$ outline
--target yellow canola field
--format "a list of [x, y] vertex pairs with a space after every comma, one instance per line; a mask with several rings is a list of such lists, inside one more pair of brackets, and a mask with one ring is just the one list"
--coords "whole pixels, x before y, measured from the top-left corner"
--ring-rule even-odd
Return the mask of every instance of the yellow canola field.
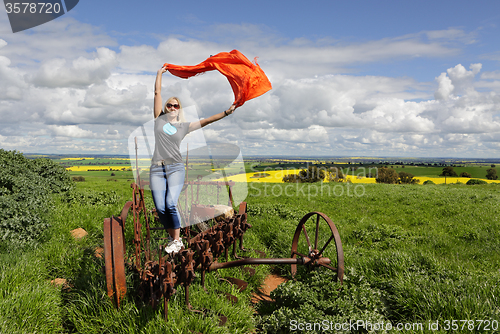
[[[230, 176], [227, 179], [236, 182], [255, 182], [278, 183], [283, 183], [282, 178], [286, 175], [299, 173], [300, 169], [288, 169], [282, 170], [244, 173]], [[100, 171], [121, 170], [125, 169], [130, 171], [132, 167], [116, 166], [97, 166], [73, 166], [66, 168], [66, 170], [80, 172], [102, 170]], [[375, 178], [368, 178], [352, 175], [346, 175], [346, 179], [353, 183], [376, 183]], [[445, 184], [445, 177], [414, 177], [420, 180], [419, 184], [421, 185], [424, 181], [430, 180], [437, 184]], [[447, 177], [446, 183], [450, 184], [459, 182], [465, 184], [470, 178], [454, 177]], [[483, 180], [489, 183], [500, 183], [500, 180]], [[259, 177], [252, 177], [257, 174], [265, 174], [263, 173], [269, 174], [269, 176]], [[224, 178], [219, 178], [214, 181], [224, 181]], [[212, 169], [212, 171], [218, 170], [220, 169]]]
[[[288, 170], [269, 171], [261, 172], [261, 174], [266, 173], [271, 175], [268, 176], [255, 178], [254, 175], [260, 172], [252, 172], [244, 174], [239, 174], [228, 177], [228, 180], [231, 180], [235, 182], [255, 182], [278, 183], [283, 183], [282, 179], [285, 175], [292, 174], [298, 174], [299, 169], [292, 169]], [[375, 178], [368, 178], [350, 175], [346, 175], [347, 180], [353, 183], [376, 183]], [[420, 180], [419, 184], [423, 184], [426, 180], [430, 180], [437, 184], [445, 184], [445, 178], [443, 177], [414, 177]], [[470, 178], [454, 177], [448, 177], [446, 180], [447, 184], [455, 183], [459, 182], [465, 184]], [[500, 180], [483, 180], [489, 183], [500, 183]], [[224, 178], [220, 178], [214, 181], [224, 181]]]
[[[298, 174], [300, 170], [298, 169], [290, 169], [286, 170], [269, 171], [259, 172], [252, 172], [244, 174], [239, 174], [227, 177], [227, 179], [236, 182], [255, 182], [278, 183], [283, 183], [282, 179], [285, 175], [294, 174]], [[353, 183], [376, 183], [375, 178], [368, 178], [346, 175], [348, 180]], [[252, 177], [256, 174], [265, 174], [263, 173], [269, 174], [269, 176], [261, 177]], [[220, 178], [214, 181], [224, 181], [224, 178]]]
[[[237, 182], [259, 182], [278, 183], [282, 183], [282, 179], [285, 175], [292, 174], [296, 174], [300, 171], [297, 169], [292, 169], [288, 170], [267, 171], [261, 172], [253, 172], [242, 174], [233, 175], [228, 177], [228, 179]], [[262, 173], [270, 174], [269, 176], [256, 178], [252, 178], [253, 175], [258, 174], [264, 174]], [[217, 181], [224, 181], [224, 177], [216, 180]]]
[[[444, 184], [445, 182], [445, 178], [443, 177], [415, 177], [415, 179], [419, 179], [420, 183], [418, 184], [423, 184], [425, 181], [430, 180], [437, 184]], [[446, 179], [446, 183], [449, 184], [453, 183], [457, 183], [459, 182], [464, 184], [467, 183], [470, 178], [458, 177], [447, 177]], [[500, 181], [500, 180], [494, 180], [480, 179], [489, 183], [499, 183]]]
[[92, 171], [100, 171], [100, 170], [104, 171], [108, 171], [111, 169], [116, 171], [117, 170], [121, 170], [125, 168], [125, 170], [129, 169], [130, 171], [130, 167], [118, 166], [72, 166], [67, 168], [66, 169], [66, 170], [71, 171], [83, 172], [91, 170]]
[[61, 160], [92, 160], [95, 158], [84, 157], [80, 157], [82, 158], [61, 158]]

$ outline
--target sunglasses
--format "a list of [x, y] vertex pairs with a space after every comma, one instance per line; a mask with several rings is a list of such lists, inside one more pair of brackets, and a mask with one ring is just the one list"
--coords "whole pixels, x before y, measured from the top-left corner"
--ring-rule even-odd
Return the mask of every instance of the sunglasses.
[[172, 107], [176, 109], [179, 109], [180, 107], [180, 105], [178, 104], [172, 104], [168, 103], [167, 106], [167, 108], [172, 108]]

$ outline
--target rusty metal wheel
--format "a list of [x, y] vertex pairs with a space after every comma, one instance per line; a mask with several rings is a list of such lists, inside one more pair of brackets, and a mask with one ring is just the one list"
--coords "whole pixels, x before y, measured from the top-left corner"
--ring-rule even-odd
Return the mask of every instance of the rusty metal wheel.
[[125, 261], [124, 260], [125, 249], [123, 223], [122, 225], [122, 219], [115, 217], [104, 219], [104, 251], [105, 269], [107, 293], [110, 299], [115, 302], [118, 308], [126, 293]]
[[[310, 212], [302, 218], [297, 227], [293, 238], [291, 256], [293, 258], [301, 257], [302, 258], [310, 258], [311, 260], [307, 266], [312, 267], [323, 267], [336, 272], [338, 280], [342, 283], [344, 272], [344, 256], [340, 236], [335, 225], [328, 216], [320, 212]], [[293, 264], [291, 268], [292, 277], [297, 274], [297, 265]]]

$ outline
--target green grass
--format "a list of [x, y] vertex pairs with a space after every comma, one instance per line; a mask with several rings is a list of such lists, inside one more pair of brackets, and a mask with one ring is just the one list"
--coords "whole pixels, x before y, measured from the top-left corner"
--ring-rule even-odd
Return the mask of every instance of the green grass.
[[[297, 280], [282, 284], [273, 294], [277, 303], [258, 305], [259, 315], [255, 315], [250, 303], [251, 291], [257, 288], [270, 270], [289, 277], [289, 266], [257, 266], [257, 275], [250, 278], [239, 268], [225, 269], [207, 275], [207, 293], [202, 288], [198, 277], [191, 286], [190, 301], [195, 308], [213, 310], [204, 316], [189, 312], [184, 305], [184, 289], [180, 287], [169, 303], [169, 322], [162, 320], [162, 308], [155, 310], [136, 300], [134, 273], [127, 271], [128, 293], [120, 309], [116, 309], [109, 300], [106, 293], [102, 259], [95, 257], [95, 249], [102, 246], [104, 218], [119, 214], [122, 207], [131, 197], [131, 174], [117, 175], [117, 181], [107, 181], [109, 172], [86, 172], [86, 181], [77, 183], [77, 195], [57, 195], [50, 204], [50, 224], [40, 245], [23, 250], [8, 249], [0, 253], [0, 333], [188, 333], [192, 331], [206, 333], [247, 333], [256, 328], [263, 333], [290, 333], [290, 320], [310, 322], [328, 320], [337, 323], [353, 320], [385, 321], [393, 323], [422, 322], [451, 319], [500, 319], [500, 271], [500, 186], [432, 185], [418, 186], [372, 184], [325, 184], [320, 189], [318, 184], [249, 184], [248, 204], [250, 229], [245, 236], [245, 247], [266, 251], [268, 257], [289, 258], [293, 234], [301, 217], [311, 211], [321, 211], [333, 220], [339, 231], [344, 248], [346, 275], [343, 288], [339, 290], [333, 272], [318, 270], [310, 272], [301, 267]], [[232, 276], [250, 281], [250, 288], [242, 293], [218, 278]], [[82, 240], [74, 240], [69, 232], [80, 226], [90, 234]], [[230, 305], [217, 291], [229, 292], [239, 298], [238, 304]], [[68, 279], [69, 289], [52, 286], [49, 281], [55, 278]], [[129, 252], [133, 238], [130, 217], [126, 224], [126, 239]], [[219, 328], [216, 311], [230, 318], [225, 326]], [[334, 250], [329, 248], [325, 254], [334, 259]]]
[[[304, 308], [304, 302], [280, 304], [266, 311], [262, 318], [262, 327], [270, 333], [287, 331], [290, 319], [346, 321], [350, 319], [380, 319], [397, 323], [453, 319], [500, 319], [500, 290], [498, 283], [500, 276], [500, 214], [498, 186], [439, 185], [426, 187], [374, 184], [365, 186], [365, 195], [361, 197], [351, 196], [310, 196], [310, 200], [304, 201], [302, 196], [294, 196], [302, 189], [306, 195], [316, 193], [307, 185], [287, 189], [290, 196], [273, 197], [269, 188], [265, 197], [264, 185], [252, 185], [249, 200], [253, 219], [257, 219], [254, 232], [262, 235], [265, 244], [276, 257], [288, 256], [290, 250], [281, 240], [291, 239], [295, 226], [286, 218], [313, 210], [325, 213], [334, 221], [342, 238], [345, 255], [346, 280], [342, 291], [335, 297], [315, 297], [314, 280], [319, 280], [319, 285], [326, 284], [331, 280], [330, 273], [303, 273], [300, 281], [307, 282], [307, 286], [290, 286], [276, 292], [276, 297], [287, 300], [293, 291], [300, 288], [301, 296], [313, 296], [308, 303], [317, 311], [311, 312]], [[274, 194], [281, 193], [275, 189]]]
[[[254, 311], [250, 306], [251, 288], [243, 292], [236, 291], [232, 285], [219, 281], [218, 277], [231, 276], [249, 281], [253, 287], [258, 286], [268, 272], [267, 267], [261, 266], [254, 277], [249, 277], [239, 268], [227, 269], [220, 272], [207, 274], [207, 293], [201, 288], [199, 276], [190, 289], [190, 302], [196, 309], [211, 309], [205, 316], [189, 312], [184, 303], [184, 289], [180, 286], [169, 303], [169, 322], [164, 322], [162, 308], [155, 310], [139, 302], [133, 288], [137, 282], [132, 271], [128, 271], [128, 294], [120, 309], [116, 309], [107, 296], [103, 271], [104, 260], [95, 256], [95, 250], [103, 245], [103, 218], [118, 215], [126, 201], [131, 199], [130, 181], [126, 179], [110, 182], [98, 177], [88, 177], [87, 181], [77, 183], [78, 191], [71, 196], [61, 195], [55, 198], [49, 219], [51, 223], [42, 243], [39, 247], [26, 250], [22, 253], [1, 253], [0, 290], [0, 333], [186, 333], [191, 330], [206, 333], [246, 333], [256, 326], [252, 315]], [[90, 234], [82, 240], [74, 240], [69, 231], [79, 227], [83, 228]], [[126, 226], [129, 254], [132, 250], [132, 222], [130, 214]], [[63, 277], [68, 281], [69, 289], [51, 286], [50, 280]], [[221, 297], [219, 291], [231, 293], [240, 299], [234, 306]], [[218, 327], [218, 313], [228, 316], [228, 322], [224, 327]], [[257, 239], [248, 238], [246, 246], [252, 248], [262, 248]], [[150, 204], [150, 194], [146, 192]]]

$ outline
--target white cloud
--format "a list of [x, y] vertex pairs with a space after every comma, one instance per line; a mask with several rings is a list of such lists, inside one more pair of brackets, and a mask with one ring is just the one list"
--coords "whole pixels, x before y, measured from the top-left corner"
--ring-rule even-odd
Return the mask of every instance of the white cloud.
[[67, 60], [63, 58], [57, 58], [48, 60], [43, 63], [33, 77], [32, 82], [37, 86], [53, 88], [58, 87], [73, 87], [84, 88], [93, 84], [97, 84], [108, 78], [111, 74], [111, 70], [116, 64], [116, 53], [106, 48], [98, 48], [94, 59], [89, 59], [82, 57], [73, 60], [71, 66], [67, 66]]
[[447, 74], [443, 72], [440, 76], [435, 79], [438, 83], [438, 88], [434, 95], [437, 100], [445, 100], [449, 99], [451, 95], [455, 88], [451, 80], [447, 75]]
[[436, 99], [441, 100], [446, 100], [453, 95], [458, 95], [466, 93], [473, 94], [473, 81], [475, 76], [481, 71], [482, 64], [470, 64], [470, 71], [466, 70], [460, 63], [453, 68], [448, 69], [446, 73], [444, 72], [439, 75], [436, 79], [439, 85], [439, 87], [435, 94]]
[[317, 125], [312, 125], [305, 129], [274, 129], [276, 128], [266, 129], [252, 130], [248, 131], [247, 135], [247, 139], [276, 141], [298, 143], [316, 143], [325, 142], [328, 140], [328, 136], [327, 132], [324, 127]]
[[23, 91], [27, 86], [24, 81], [22, 77], [22, 72], [16, 69], [11, 67], [11, 61], [8, 57], [0, 56], [0, 100], [21, 100], [23, 96]]
[[81, 102], [80, 106], [91, 109], [91, 108], [106, 107], [110, 106], [115, 107], [117, 106], [126, 109], [130, 108], [130, 104], [134, 104], [137, 102], [145, 99], [147, 94], [147, 87], [142, 84], [138, 84], [132, 85], [125, 89], [114, 89], [105, 84], [101, 85], [94, 85], [87, 90], [84, 100]]
[[112, 47], [117, 45], [116, 41], [98, 28], [85, 23], [79, 22], [72, 18], [65, 16], [46, 24], [33, 28], [26, 32], [12, 34], [10, 28], [5, 29], [6, 25], [0, 28], [0, 31], [7, 31], [1, 34], [3, 40], [9, 44], [6, 47], [0, 48], [0, 55], [6, 56], [12, 60], [14, 66], [32, 66], [37, 68], [41, 62], [58, 58], [72, 60], [82, 56], [87, 56], [88, 50], [94, 50], [100, 47]]
[[52, 125], [48, 125], [48, 130], [51, 131], [54, 136], [68, 137], [73, 138], [94, 138], [95, 136], [93, 132], [88, 130], [84, 130], [79, 127], [75, 125], [61, 126]]
[[465, 33], [462, 29], [454, 28], [450, 28], [445, 30], [440, 30], [428, 31], [422, 32], [431, 40], [438, 40], [442, 41], [446, 43], [457, 41], [467, 44], [472, 44], [476, 42], [476, 33], [472, 32], [473, 33]]
[[[61, 19], [48, 31], [40, 29], [28, 34], [7, 35], [0, 40], [0, 144], [1, 148], [46, 152], [95, 152], [126, 153], [126, 137], [134, 128], [152, 119], [153, 90], [156, 71], [166, 62], [183, 65], [193, 65], [218, 52], [237, 48], [249, 57], [260, 56], [259, 63], [271, 79], [273, 90], [260, 97], [248, 102], [231, 116], [204, 129], [206, 140], [237, 143], [251, 154], [326, 154], [391, 155], [404, 154], [483, 153], [492, 150], [498, 155], [500, 139], [500, 77], [497, 72], [481, 72], [482, 64], [471, 64], [468, 69], [459, 64], [438, 75], [435, 84], [417, 82], [414, 78], [347, 74], [358, 64], [396, 61], [401, 59], [445, 57], [458, 54], [460, 44], [473, 43], [475, 36], [454, 28], [349, 44], [330, 39], [312, 41], [301, 38], [291, 41], [282, 40], [267, 28], [252, 25], [220, 26], [206, 30], [223, 36], [229, 27], [230, 35], [246, 37], [233, 40], [234, 44], [228, 46], [226, 41], [196, 39], [168, 36], [157, 45], [121, 46], [113, 51], [116, 42], [98, 29], [69, 19]], [[201, 117], [208, 117], [229, 107], [234, 98], [227, 80], [218, 73], [214, 72], [186, 80], [180, 79], [167, 74], [163, 76], [163, 100], [172, 95], [179, 96], [185, 107], [195, 106]], [[459, 150], [459, 142], [466, 146]]]

